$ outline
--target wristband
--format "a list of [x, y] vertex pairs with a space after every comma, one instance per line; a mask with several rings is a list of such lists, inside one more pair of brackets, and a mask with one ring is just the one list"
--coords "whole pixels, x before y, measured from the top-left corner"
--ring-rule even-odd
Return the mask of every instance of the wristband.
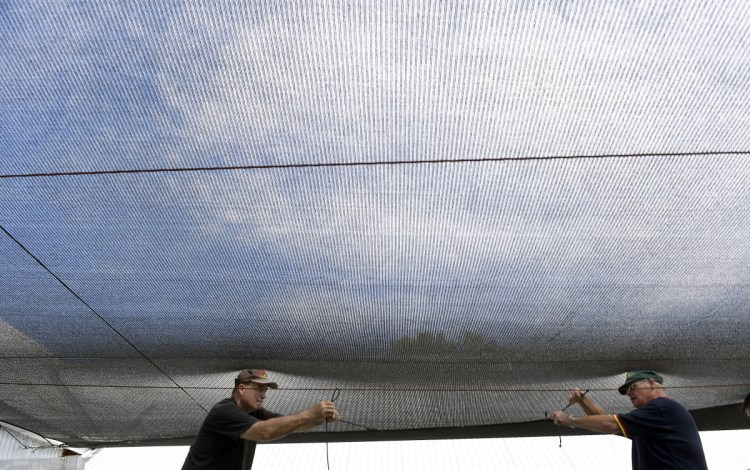
[[569, 416], [569, 418], [568, 427], [573, 428], [575, 428], [575, 426], [573, 422], [574, 416]]

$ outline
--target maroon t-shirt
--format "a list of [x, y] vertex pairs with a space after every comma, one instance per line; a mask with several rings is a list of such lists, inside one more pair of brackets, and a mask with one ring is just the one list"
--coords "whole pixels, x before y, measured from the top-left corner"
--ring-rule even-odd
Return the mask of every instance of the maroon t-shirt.
[[182, 470], [250, 470], [254, 457], [256, 442], [243, 439], [239, 437], [256, 422], [270, 418], [283, 416], [261, 408], [258, 412], [248, 413], [239, 407], [232, 398], [227, 398], [213, 406], [206, 417], [188, 452]]

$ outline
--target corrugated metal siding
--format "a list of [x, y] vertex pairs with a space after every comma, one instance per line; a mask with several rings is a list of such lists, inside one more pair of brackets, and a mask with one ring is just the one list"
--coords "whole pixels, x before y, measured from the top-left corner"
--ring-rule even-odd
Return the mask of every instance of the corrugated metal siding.
[[0, 460], [0, 470], [85, 470], [85, 460], [79, 456], [67, 456], [69, 457], [47, 458], [28, 458], [9, 460]]
[[[87, 464], [86, 470], [116, 470], [120, 469], [159, 470], [180, 470], [188, 451], [188, 446], [176, 446], [172, 447], [147, 447], [113, 448], [100, 449]], [[264, 467], [254, 465], [255, 469]], [[281, 447], [278, 452], [282, 452], [284, 447]], [[297, 468], [307, 468], [303, 466]]]
[[36, 439], [15, 432], [11, 429], [8, 429], [4, 426], [0, 428], [0, 461], [17, 459], [30, 458], [38, 459], [45, 458], [54, 458], [62, 456], [62, 449], [58, 448], [35, 448], [41, 446], [48, 446], [49, 442], [40, 439]]

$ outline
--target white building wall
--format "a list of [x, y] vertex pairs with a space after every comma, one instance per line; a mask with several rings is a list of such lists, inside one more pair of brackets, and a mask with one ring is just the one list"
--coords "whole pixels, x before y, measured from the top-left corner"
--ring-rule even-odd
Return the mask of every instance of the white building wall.
[[24, 432], [6, 424], [0, 424], [0, 461], [14, 459], [37, 458], [41, 459], [62, 457], [62, 448], [55, 447], [51, 447], [48, 441], [30, 436], [29, 433]]
[[[329, 444], [327, 462], [325, 444], [259, 444], [253, 468], [281, 470], [404, 470], [518, 470], [541, 469], [570, 470], [631, 470], [631, 442], [625, 438], [605, 435], [577, 436], [563, 436], [561, 448], [557, 436], [527, 438], [403, 441], [336, 443]], [[96, 453], [85, 470], [180, 470], [188, 450], [186, 446], [175, 447], [105, 448]], [[716, 470], [750, 470], [750, 430], [700, 432], [709, 469]]]

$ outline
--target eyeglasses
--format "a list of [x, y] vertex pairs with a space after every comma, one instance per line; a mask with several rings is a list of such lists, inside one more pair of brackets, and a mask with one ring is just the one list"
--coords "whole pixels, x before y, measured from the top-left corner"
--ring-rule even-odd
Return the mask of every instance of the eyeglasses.
[[628, 386], [626, 390], [626, 394], [627, 394], [638, 388], [637, 385], [643, 382], [643, 380], [639, 381], [637, 381]]

